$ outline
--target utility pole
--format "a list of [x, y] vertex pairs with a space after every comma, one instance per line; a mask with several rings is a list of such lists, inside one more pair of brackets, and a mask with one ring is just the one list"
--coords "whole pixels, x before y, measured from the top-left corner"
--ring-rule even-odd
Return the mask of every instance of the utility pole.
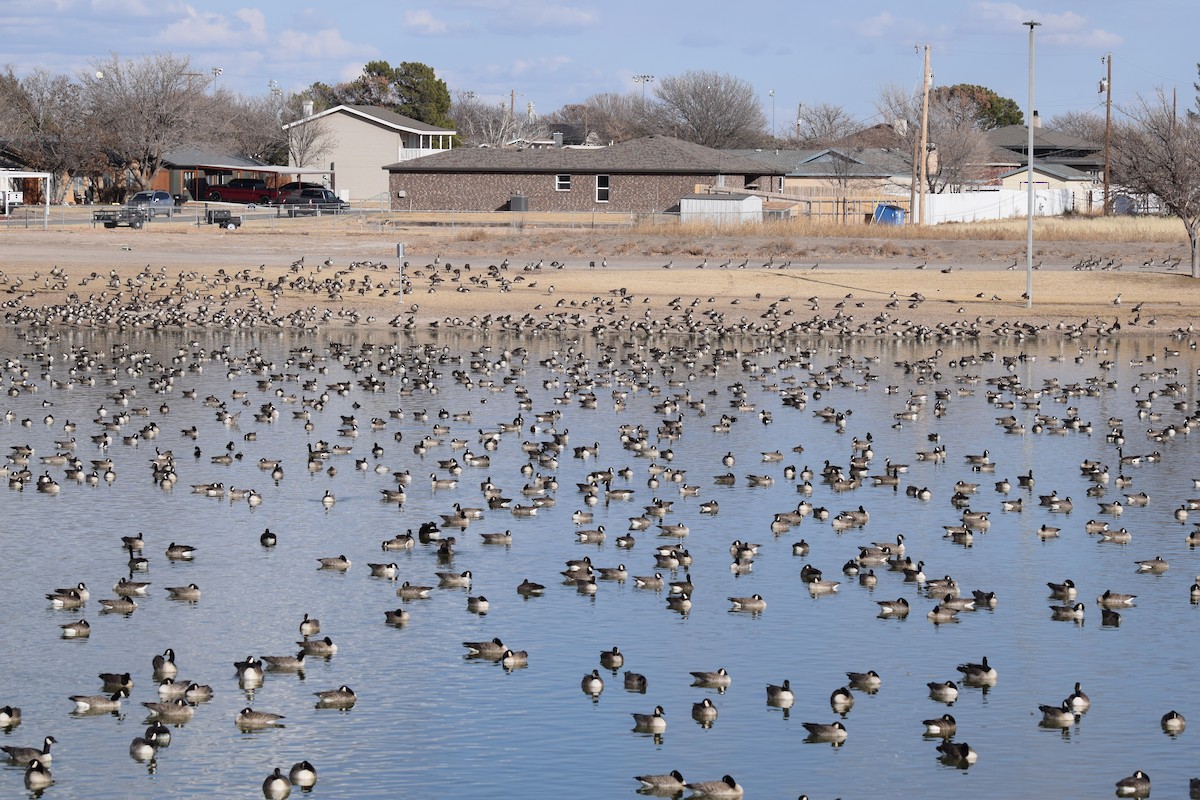
[[1111, 127], [1111, 108], [1112, 58], [1111, 51], [1102, 59], [1107, 65], [1107, 76], [1101, 83], [1101, 91], [1106, 92], [1106, 112], [1104, 150], [1104, 204], [1103, 215], [1107, 216], [1111, 213], [1110, 198], [1110, 149]]
[[1027, 120], [1027, 162], [1028, 166], [1027, 181], [1027, 239], [1026, 270], [1026, 308], [1031, 308], [1033, 299], [1033, 283], [1032, 279], [1033, 263], [1033, 225], [1035, 196], [1034, 187], [1034, 87], [1035, 63], [1034, 54], [1035, 28], [1042, 23], [1034, 21], [1021, 23], [1029, 27], [1028, 101]]
[[925, 44], [924, 51], [922, 112], [919, 154], [920, 161], [919, 176], [919, 213], [918, 224], [925, 225], [925, 197], [927, 184], [928, 162], [928, 111], [930, 87], [932, 77], [930, 70], [930, 55], [931, 45]]
[[643, 102], [645, 99], [646, 84], [653, 81], [655, 76], [650, 74], [639, 74], [632, 77], [633, 80], [641, 85], [641, 95]]

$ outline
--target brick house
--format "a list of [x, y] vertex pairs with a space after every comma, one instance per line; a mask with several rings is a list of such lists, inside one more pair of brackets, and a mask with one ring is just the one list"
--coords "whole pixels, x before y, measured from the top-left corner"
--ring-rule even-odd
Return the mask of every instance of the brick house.
[[523, 204], [529, 211], [651, 213], [678, 211], [680, 198], [696, 192], [698, 186], [722, 186], [733, 191], [747, 189], [776, 190], [782, 173], [774, 167], [744, 157], [662, 135], [653, 135], [605, 147], [525, 149], [463, 148], [387, 165], [392, 210], [478, 211], [521, 210]]

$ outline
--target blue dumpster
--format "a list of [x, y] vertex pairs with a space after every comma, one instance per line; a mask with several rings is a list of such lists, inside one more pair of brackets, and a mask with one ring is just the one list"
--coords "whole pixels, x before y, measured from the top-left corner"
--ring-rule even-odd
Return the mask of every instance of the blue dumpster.
[[891, 225], [903, 225], [905, 222], [906, 210], [898, 206], [885, 204], [876, 206], [873, 217], [874, 224]]

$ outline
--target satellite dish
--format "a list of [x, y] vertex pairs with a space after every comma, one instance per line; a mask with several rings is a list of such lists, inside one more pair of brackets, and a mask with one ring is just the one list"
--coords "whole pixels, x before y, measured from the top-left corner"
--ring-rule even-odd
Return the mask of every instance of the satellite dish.
[[97, 70], [95, 73], [95, 77], [98, 79], [103, 79], [105, 74], [101, 71]]

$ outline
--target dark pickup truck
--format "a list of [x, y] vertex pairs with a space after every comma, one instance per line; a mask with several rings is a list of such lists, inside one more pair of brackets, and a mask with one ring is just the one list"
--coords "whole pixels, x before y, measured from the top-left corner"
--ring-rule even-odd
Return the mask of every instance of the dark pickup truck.
[[267, 185], [263, 179], [234, 179], [225, 184], [213, 184], [208, 186], [206, 199], [215, 202], [231, 202], [266, 205], [277, 202], [280, 197], [280, 191]]

